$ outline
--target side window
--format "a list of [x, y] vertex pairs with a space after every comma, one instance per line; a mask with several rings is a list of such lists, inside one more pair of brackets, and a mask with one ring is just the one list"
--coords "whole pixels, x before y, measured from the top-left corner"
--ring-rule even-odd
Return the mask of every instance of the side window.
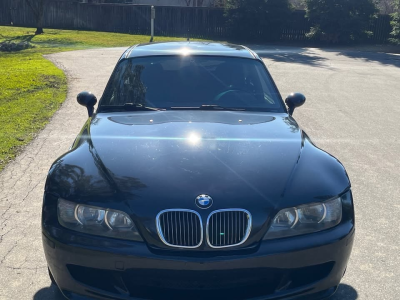
[[263, 80], [267, 75], [265, 74], [265, 70], [260, 66], [258, 65], [254, 67], [256, 67], [256, 71], [258, 75], [258, 78], [262, 79], [260, 81], [262, 87], [264, 99], [266, 102], [272, 105], [273, 105], [276, 103], [274, 99], [276, 99], [276, 95], [275, 90], [271, 85], [271, 84], [269, 81]]
[[257, 74], [257, 69], [255, 65], [254, 64], [248, 65], [246, 65], [245, 70], [245, 81], [246, 89], [250, 92], [254, 94], [257, 94], [262, 95], [263, 93], [263, 88], [260, 83], [260, 77], [258, 73]]

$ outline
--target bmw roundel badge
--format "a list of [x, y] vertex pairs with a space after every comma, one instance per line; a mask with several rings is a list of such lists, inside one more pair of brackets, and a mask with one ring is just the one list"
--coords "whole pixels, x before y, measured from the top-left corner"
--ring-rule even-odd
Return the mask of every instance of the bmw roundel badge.
[[195, 200], [196, 205], [200, 208], [202, 209], [206, 209], [212, 206], [213, 202], [213, 200], [210, 196], [203, 194], [201, 195], [199, 195]]

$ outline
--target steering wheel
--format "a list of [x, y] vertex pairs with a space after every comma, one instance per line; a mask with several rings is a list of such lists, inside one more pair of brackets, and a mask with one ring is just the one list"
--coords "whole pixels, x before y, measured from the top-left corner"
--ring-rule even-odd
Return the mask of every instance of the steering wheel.
[[[214, 102], [218, 103], [219, 102], [224, 102], [224, 97], [226, 101], [227, 100], [229, 99], [225, 97], [229, 96], [232, 93], [236, 93], [235, 101], [237, 100], [242, 103], [244, 107], [248, 106], [249, 98], [248, 96], [251, 95], [254, 99], [254, 96], [249, 93], [249, 92], [232, 87], [232, 88], [226, 90], [220, 93], [216, 96], [214, 98]], [[246, 97], [243, 97], [243, 94], [246, 94]], [[247, 100], [243, 102], [243, 98]], [[229, 98], [230, 102], [232, 102], [231, 98], [230, 100]]]
[[239, 92], [240, 90], [232, 88], [224, 91], [223, 91], [216, 96], [215, 95], [214, 101], [218, 101], [223, 97], [228, 94], [234, 92]]

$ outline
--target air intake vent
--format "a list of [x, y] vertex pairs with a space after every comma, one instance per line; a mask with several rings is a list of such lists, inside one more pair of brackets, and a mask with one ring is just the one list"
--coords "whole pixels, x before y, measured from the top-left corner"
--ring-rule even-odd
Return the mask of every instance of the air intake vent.
[[243, 244], [249, 236], [251, 229], [252, 220], [251, 215], [248, 211], [241, 209], [229, 209], [227, 210], [218, 210], [211, 213], [208, 218], [207, 223], [207, 241], [210, 247], [215, 248], [220, 248], [237, 246]]
[[156, 221], [158, 233], [162, 241], [168, 246], [184, 248], [196, 248], [200, 246], [203, 240], [203, 229], [200, 215], [196, 212], [191, 210], [177, 209], [172, 210], [165, 210], [160, 212], [157, 216]]

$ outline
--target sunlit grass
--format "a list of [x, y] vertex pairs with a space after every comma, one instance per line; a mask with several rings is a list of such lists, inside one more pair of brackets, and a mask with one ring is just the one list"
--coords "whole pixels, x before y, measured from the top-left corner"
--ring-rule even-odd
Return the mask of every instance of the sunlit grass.
[[[34, 36], [35, 28], [8, 27], [0, 26], [0, 42], [4, 40], [14, 40], [18, 41], [23, 40], [28, 40], [42, 48], [60, 48], [64, 49], [73, 48], [108, 47], [130, 46], [139, 43], [144, 43], [149, 42], [150, 38], [149, 36], [112, 33], [89, 31], [63, 30], [45, 29], [45, 34], [36, 36]], [[155, 37], [155, 41], [185, 40], [182, 38], [160, 37]]]
[[[125, 47], [139, 43], [149, 42], [150, 36], [97, 32], [45, 29], [45, 34], [37, 36], [34, 35], [35, 29], [18, 27], [0, 26], [0, 42], [7, 41], [29, 41], [35, 48], [12, 53], [0, 52], [0, 172], [6, 164], [16, 156], [22, 147], [32, 140], [35, 136], [47, 123], [50, 118], [59, 107], [66, 97], [67, 85], [64, 73], [41, 55], [64, 51], [101, 47]], [[155, 41], [185, 40], [182, 38], [156, 37]]]

